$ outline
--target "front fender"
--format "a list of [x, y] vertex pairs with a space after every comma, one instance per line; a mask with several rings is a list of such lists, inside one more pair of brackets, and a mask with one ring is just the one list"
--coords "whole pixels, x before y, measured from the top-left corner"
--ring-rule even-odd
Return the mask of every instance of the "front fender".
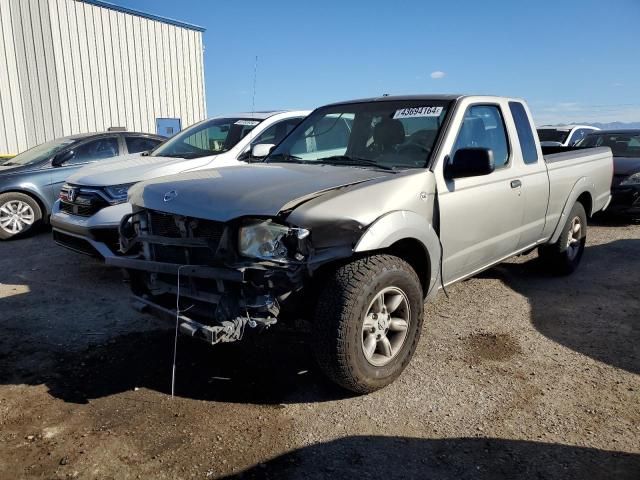
[[[589, 183], [587, 177], [580, 177], [574, 185], [565, 203], [557, 224], [551, 237], [549, 243], [555, 243], [561, 235], [562, 231], [570, 212], [580, 195], [587, 193], [591, 196], [592, 204], [595, 198], [595, 185]], [[592, 212], [590, 211], [586, 211], [587, 216], [591, 216]]]
[[414, 212], [403, 210], [391, 212], [379, 218], [369, 226], [354, 248], [354, 252], [365, 252], [387, 248], [399, 241], [408, 239], [416, 240], [424, 247], [429, 263], [429, 274], [427, 299], [432, 298], [437, 291], [436, 285], [439, 279], [441, 252], [440, 242], [437, 234], [426, 218]]

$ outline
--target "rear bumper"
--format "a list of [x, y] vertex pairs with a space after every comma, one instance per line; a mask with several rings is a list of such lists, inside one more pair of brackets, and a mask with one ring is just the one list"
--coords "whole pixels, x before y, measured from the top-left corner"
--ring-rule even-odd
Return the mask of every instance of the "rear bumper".
[[107, 258], [117, 256], [118, 247], [118, 228], [121, 218], [128, 213], [131, 213], [131, 205], [127, 203], [106, 207], [90, 217], [83, 217], [69, 214], [60, 210], [60, 204], [57, 200], [53, 207], [50, 222], [53, 228], [54, 241], [60, 245], [76, 252], [92, 256]]

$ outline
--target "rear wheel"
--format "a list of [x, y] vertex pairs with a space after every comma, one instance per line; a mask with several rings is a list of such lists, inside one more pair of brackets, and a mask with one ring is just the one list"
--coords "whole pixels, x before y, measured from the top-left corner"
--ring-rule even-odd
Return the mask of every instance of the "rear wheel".
[[42, 218], [42, 212], [37, 202], [31, 197], [25, 194], [15, 192], [11, 192], [0, 195], [0, 239], [4, 240], [27, 235]]
[[549, 269], [558, 274], [565, 275], [572, 273], [576, 270], [580, 262], [585, 249], [587, 229], [587, 217], [582, 203], [575, 203], [568, 217], [559, 239], [553, 244], [539, 247], [539, 254]]
[[368, 393], [379, 389], [393, 382], [408, 364], [417, 346], [423, 321], [423, 298], [421, 284], [417, 275], [410, 265], [398, 257], [387, 255], [371, 255], [338, 267], [329, 278], [320, 295], [314, 321], [313, 349], [318, 365], [330, 380], [355, 393]]

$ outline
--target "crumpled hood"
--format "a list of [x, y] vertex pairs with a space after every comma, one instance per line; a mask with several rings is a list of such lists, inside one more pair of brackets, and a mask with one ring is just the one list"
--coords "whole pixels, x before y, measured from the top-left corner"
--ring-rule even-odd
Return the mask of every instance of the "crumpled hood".
[[634, 173], [640, 172], [640, 158], [622, 157], [614, 157], [614, 175], [630, 175]]
[[83, 168], [79, 170], [68, 178], [66, 182], [79, 185], [100, 187], [133, 183], [163, 176], [171, 175], [206, 165], [213, 160], [211, 156], [187, 160], [181, 158], [144, 156], [134, 154], [107, 161], [101, 161]]
[[360, 168], [321, 165], [281, 164], [260, 164], [233, 166], [187, 173], [148, 181], [137, 184], [129, 190], [129, 201], [134, 205], [164, 212], [212, 220], [225, 221], [244, 216], [276, 216], [280, 211], [295, 207], [299, 203], [328, 190], [385, 177], [393, 177], [393, 173]]

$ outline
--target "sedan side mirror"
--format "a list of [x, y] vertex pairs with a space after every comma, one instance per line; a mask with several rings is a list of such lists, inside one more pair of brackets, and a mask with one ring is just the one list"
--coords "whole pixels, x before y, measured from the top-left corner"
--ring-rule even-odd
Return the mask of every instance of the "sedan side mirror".
[[52, 161], [52, 166], [55, 167], [59, 167], [61, 166], [68, 161], [75, 157], [75, 151], [73, 150], [68, 150], [70, 151], [62, 152], [60, 153], [55, 156]]
[[251, 153], [251, 157], [256, 158], [263, 158], [268, 156], [275, 147], [275, 144], [258, 144], [253, 146]]
[[444, 174], [447, 179], [463, 178], [468, 177], [481, 176], [490, 174], [495, 170], [495, 166], [493, 156], [493, 150], [485, 148], [463, 148], [456, 151], [455, 155], [445, 166]]

